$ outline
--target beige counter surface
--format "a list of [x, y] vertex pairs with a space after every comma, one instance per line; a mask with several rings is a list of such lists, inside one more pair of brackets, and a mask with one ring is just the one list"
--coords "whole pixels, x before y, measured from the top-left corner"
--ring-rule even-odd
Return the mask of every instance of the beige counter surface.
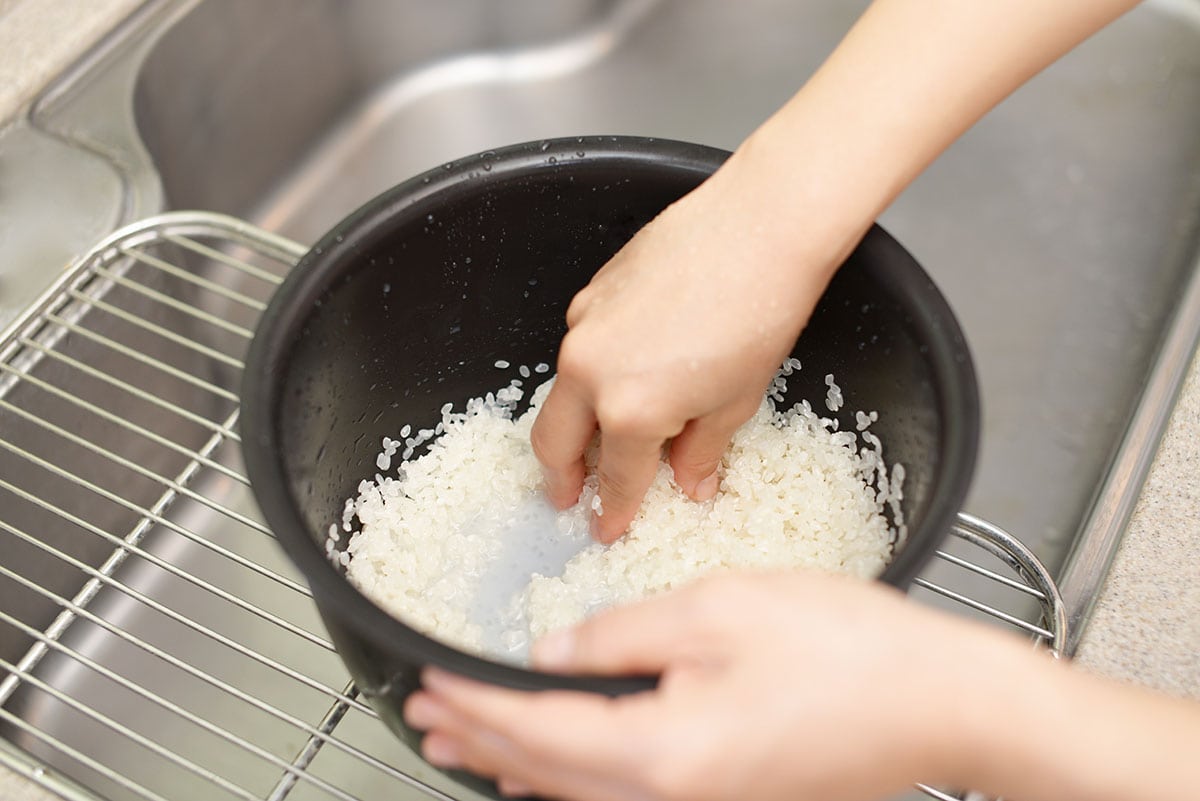
[[0, 0], [0, 124], [25, 105], [52, 79], [140, 4], [142, 0]]
[[1200, 700], [1200, 368], [1194, 360], [1127, 532], [1124, 537], [1077, 654], [1076, 661], [1088, 670]]
[[[1133, 518], [1078, 653], [1078, 663], [1088, 670], [1200, 700], [1200, 376], [1194, 363]], [[0, 0], [0, 124], [24, 107], [50, 79], [86, 51], [88, 47], [139, 4], [139, 0]], [[0, 798], [24, 800], [50, 798], [30, 781], [0, 768]]]

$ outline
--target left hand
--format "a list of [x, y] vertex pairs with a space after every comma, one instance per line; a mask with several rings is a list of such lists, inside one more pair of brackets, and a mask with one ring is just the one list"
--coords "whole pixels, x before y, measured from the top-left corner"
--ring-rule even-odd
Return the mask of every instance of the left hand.
[[602, 613], [573, 630], [549, 636], [535, 647], [535, 662], [541, 669], [592, 674], [660, 674], [655, 691], [613, 699], [575, 691], [527, 693], [497, 688], [431, 669], [424, 676], [425, 690], [410, 697], [404, 712], [409, 725], [428, 731], [422, 750], [431, 763], [497, 778], [502, 793], [588, 801], [700, 801], [722, 799], [856, 801], [900, 792], [917, 779], [958, 781], [952, 766], [970, 763], [964, 698], [987, 684], [962, 676], [953, 655], [972, 651], [975, 664], [998, 666], [1008, 680], [1034, 655], [1018, 640], [908, 602], [896, 591], [875, 583], [810, 573], [730, 575], [712, 578], [643, 603]]

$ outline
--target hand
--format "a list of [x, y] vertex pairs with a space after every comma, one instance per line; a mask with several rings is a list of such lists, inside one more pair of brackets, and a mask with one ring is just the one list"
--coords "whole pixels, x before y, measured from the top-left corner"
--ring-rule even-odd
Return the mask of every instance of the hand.
[[1022, 643], [908, 602], [895, 591], [873, 583], [815, 574], [759, 574], [713, 578], [635, 606], [613, 610], [537, 644], [534, 662], [542, 669], [574, 673], [661, 674], [656, 691], [615, 699], [570, 692], [523, 693], [482, 685], [432, 669], [425, 676], [426, 691], [412, 695], [404, 711], [410, 726], [430, 730], [422, 748], [430, 762], [499, 778], [501, 791], [583, 801], [700, 801], [722, 799], [846, 801], [882, 797], [920, 780], [956, 779], [947, 767], [968, 737], [970, 721], [959, 719], [976, 711], [966, 687], [981, 689], [948, 654], [969, 654], [983, 666], [1033, 658]]
[[717, 465], [735, 430], [755, 413], [771, 379], [795, 341], [846, 248], [801, 250], [778, 243], [764, 221], [773, 216], [745, 191], [745, 176], [737, 156], [708, 182], [673, 205], [640, 232], [576, 295], [567, 312], [569, 331], [560, 348], [556, 381], [532, 429], [532, 448], [544, 467], [548, 497], [560, 509], [576, 503], [584, 480], [583, 454], [598, 427], [601, 435], [598, 468], [601, 513], [593, 519], [597, 538], [608, 544], [625, 532], [655, 474], [665, 442], [671, 441], [669, 458], [677, 484], [691, 497], [704, 501], [718, 491]]
[[771, 375], [800, 331], [830, 277], [875, 218], [918, 173], [969, 126], [1032, 75], [1133, 5], [1137, 0], [1016, 0], [1009, 2], [915, 4], [906, 0], [876, 0], [807, 85], [754, 133], [713, 177], [668, 209], [612, 259], [574, 300], [568, 312], [569, 331], [560, 351], [557, 381], [533, 430], [534, 450], [545, 469], [548, 496], [561, 509], [577, 501], [584, 476], [582, 453], [600, 428], [599, 478], [603, 515], [595, 520], [598, 539], [608, 543], [624, 533], [652, 479], [663, 444], [674, 437], [669, 457], [679, 486], [695, 499], [710, 497], [717, 489], [716, 465], [734, 430], [752, 414]]

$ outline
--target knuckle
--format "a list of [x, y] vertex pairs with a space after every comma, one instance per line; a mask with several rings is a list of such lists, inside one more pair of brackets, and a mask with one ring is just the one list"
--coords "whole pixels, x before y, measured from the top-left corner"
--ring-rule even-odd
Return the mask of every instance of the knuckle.
[[536, 420], [530, 432], [530, 444], [536, 459], [542, 464], [552, 468], [561, 469], [567, 467], [573, 461], [570, 454], [563, 453], [561, 449], [553, 447], [551, 439], [544, 426], [539, 426]]
[[566, 334], [561, 343], [557, 360], [557, 380], [561, 382], [565, 380], [587, 386], [591, 377], [597, 370], [597, 359], [585, 336], [576, 328]]
[[569, 329], [574, 328], [585, 314], [592, 300], [592, 292], [590, 287], [585, 287], [575, 295], [568, 306], [566, 313], [566, 322]]
[[609, 390], [597, 401], [596, 414], [602, 432], [623, 438], [655, 440], [660, 442], [675, 433], [669, 422], [670, 416], [656, 395], [648, 392], [644, 388], [625, 382], [623, 386], [618, 386]]
[[758, 411], [763, 402], [763, 393], [753, 392], [738, 398], [730, 404], [725, 421], [731, 435], [737, 429], [753, 417]]

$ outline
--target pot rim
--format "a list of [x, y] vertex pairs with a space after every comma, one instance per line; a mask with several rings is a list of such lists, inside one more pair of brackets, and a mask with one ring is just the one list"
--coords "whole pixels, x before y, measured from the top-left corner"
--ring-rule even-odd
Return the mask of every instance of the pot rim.
[[[701, 181], [717, 169], [731, 154], [708, 146], [663, 139], [623, 136], [586, 136], [528, 142], [482, 152], [430, 170], [401, 183], [370, 200], [327, 232], [286, 276], [261, 317], [247, 355], [241, 392], [243, 451], [252, 490], [276, 538], [305, 577], [322, 614], [332, 616], [379, 649], [404, 662], [436, 665], [471, 678], [518, 689], [569, 689], [616, 695], [650, 688], [654, 678], [581, 676], [548, 673], [498, 662], [463, 652], [417, 631], [370, 601], [333, 565], [299, 513], [301, 506], [289, 488], [275, 413], [280, 398], [278, 377], [287, 365], [291, 345], [320, 296], [377, 240], [391, 233], [397, 220], [420, 220], [440, 210], [444, 195], [468, 180], [481, 189], [541, 170], [567, 170], [580, 161], [608, 160], [695, 173]], [[918, 531], [877, 578], [900, 588], [907, 586], [947, 532], [967, 490], [974, 468], [980, 424], [978, 389], [973, 364], [961, 329], [946, 301], [927, 274], [897, 241], [874, 224], [858, 246], [869, 259], [873, 250], [897, 263], [882, 278], [898, 294], [922, 293], [935, 312], [926, 319], [914, 317], [914, 324], [929, 343], [929, 357], [939, 375], [938, 401], [946, 416], [938, 457], [944, 467]]]

